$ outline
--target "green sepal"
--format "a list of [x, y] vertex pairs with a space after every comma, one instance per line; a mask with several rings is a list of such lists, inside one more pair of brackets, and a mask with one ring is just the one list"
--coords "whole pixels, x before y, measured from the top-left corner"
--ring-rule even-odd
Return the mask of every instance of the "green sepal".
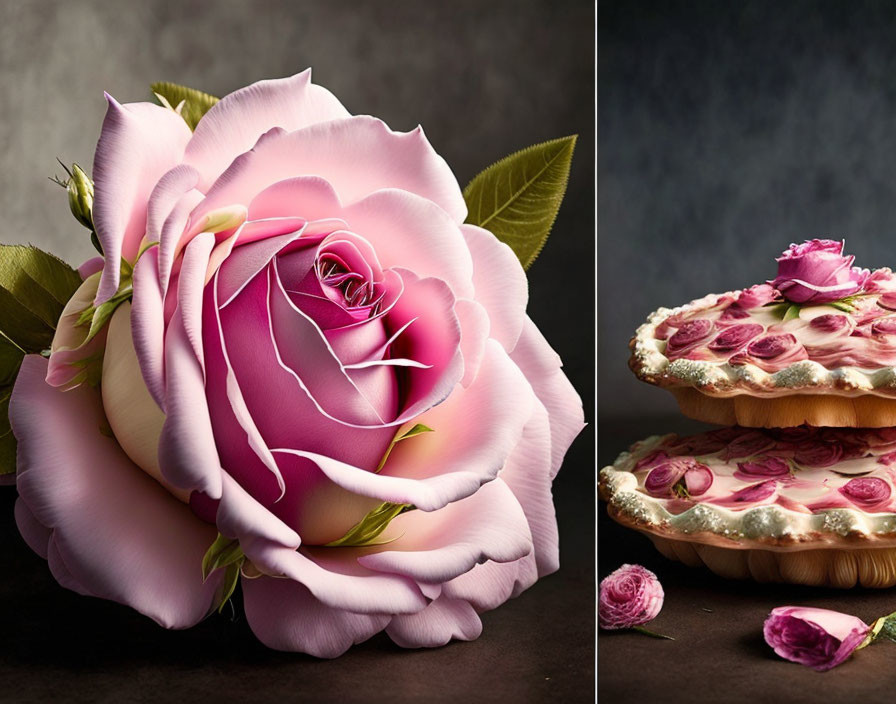
[[827, 305], [844, 312], [848, 313], [852, 313], [855, 309], [853, 305], [845, 299], [841, 300], [829, 302], [828, 301]]
[[218, 609], [218, 614], [222, 612], [227, 602], [232, 596], [239, 581], [242, 559], [240, 561], [227, 565], [222, 582], [217, 592], [215, 600], [219, 604]]
[[235, 564], [240, 565], [244, 559], [244, 555], [240, 546], [238, 540], [224, 536], [219, 533], [215, 540], [204, 555], [201, 565], [203, 581], [207, 580], [211, 573], [217, 569]]
[[880, 617], [872, 624], [871, 629], [865, 639], [855, 650], [861, 649], [878, 641], [885, 638], [892, 641], [896, 641], [896, 611], [886, 616]]
[[83, 226], [93, 231], [94, 227], [92, 216], [92, 212], [94, 197], [94, 185], [92, 181], [78, 164], [73, 164], [70, 172], [70, 177], [66, 186], [71, 212]]
[[405, 432], [398, 430], [389, 445], [386, 449], [374, 473], [379, 473], [383, 468], [396, 444], [399, 442], [427, 432], [434, 432], [433, 429], [421, 423], [418, 423]]
[[501, 241], [511, 247], [524, 269], [528, 269], [541, 251], [550, 232], [565, 193], [577, 135], [573, 135], [534, 145], [510, 155], [490, 166], [473, 178], [463, 192], [468, 211], [467, 223], [488, 229]]
[[377, 542], [376, 540], [385, 530], [393, 519], [403, 513], [416, 509], [412, 504], [399, 504], [388, 502], [384, 502], [372, 510], [340, 539], [327, 543], [327, 547], [361, 547], [382, 544], [392, 541], [385, 541]]
[[195, 130], [198, 123], [208, 110], [218, 102], [219, 98], [195, 89], [169, 82], [157, 82], [151, 84], [151, 90], [157, 97], [161, 104], [174, 110], [180, 114], [189, 126], [191, 130]]
[[799, 318], [801, 307], [796, 304], [791, 304], [786, 310], [783, 316], [783, 321], [786, 322], [795, 319]]

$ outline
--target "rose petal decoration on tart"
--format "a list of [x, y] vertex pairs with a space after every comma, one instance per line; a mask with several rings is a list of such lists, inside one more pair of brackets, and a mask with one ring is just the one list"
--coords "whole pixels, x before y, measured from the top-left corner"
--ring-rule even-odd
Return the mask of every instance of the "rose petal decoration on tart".
[[614, 520], [647, 534], [663, 554], [691, 565], [705, 564], [723, 576], [843, 587], [896, 585], [896, 431], [867, 429], [797, 428], [768, 430], [734, 427], [682, 438], [675, 435], [655, 436], [638, 443], [600, 472], [599, 490]]
[[884, 427], [896, 425], [896, 277], [888, 267], [871, 272], [853, 265], [854, 257], [843, 253], [844, 242], [818, 239], [792, 245], [777, 259], [778, 273], [775, 278], [739, 291], [710, 295], [674, 309], [660, 308], [638, 330], [631, 343], [630, 366], [640, 379], [673, 391], [685, 415], [713, 423], [759, 427], [821, 426], [844, 427]]

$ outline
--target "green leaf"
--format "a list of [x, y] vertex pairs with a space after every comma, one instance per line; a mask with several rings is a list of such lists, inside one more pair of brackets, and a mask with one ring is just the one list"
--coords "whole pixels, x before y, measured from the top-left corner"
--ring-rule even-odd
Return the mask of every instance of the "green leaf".
[[851, 313], [854, 311], [854, 306], [844, 300], [845, 301], [834, 301], [826, 304], [844, 312]]
[[418, 423], [406, 432], [398, 431], [386, 449], [374, 473], [379, 473], [385, 465], [395, 445], [399, 442], [427, 432], [434, 432], [433, 429], [423, 424]]
[[783, 316], [783, 321], [786, 322], [795, 319], [799, 318], [801, 307], [796, 304], [791, 304], [786, 310]]
[[229, 564], [226, 568], [223, 580], [216, 594], [216, 601], [219, 605], [218, 609], [218, 613], [222, 612], [227, 602], [232, 596], [239, 581], [242, 559], [238, 562]]
[[25, 351], [2, 333], [0, 331], [0, 386], [12, 385], [18, 373]]
[[239, 563], [243, 561], [244, 555], [240, 547], [238, 540], [226, 537], [219, 533], [217, 537], [204, 556], [201, 564], [202, 570], [203, 581], [207, 580], [211, 573], [217, 569]]
[[400, 514], [416, 508], [410, 504], [397, 504], [389, 502], [384, 502], [372, 510], [340, 539], [327, 543], [326, 546], [335, 547], [360, 547], [381, 544], [376, 542], [376, 538], [386, 529], [391, 521]]
[[82, 281], [76, 271], [54, 256], [33, 247], [16, 245], [0, 245], [0, 330], [12, 342], [26, 352], [37, 353], [48, 347], [52, 340], [56, 325], [66, 303]]
[[0, 387], [0, 475], [9, 474], [16, 472], [16, 451], [17, 443], [10, 426], [8, 418], [8, 412], [9, 402], [12, 391], [12, 385]]
[[482, 171], [465, 188], [463, 194], [468, 210], [467, 222], [488, 229], [501, 241], [511, 247], [525, 270], [529, 268], [540, 252], [551, 230], [565, 192], [577, 136], [573, 135], [537, 144], [512, 154]]
[[197, 124], [207, 111], [218, 102], [219, 98], [192, 88], [168, 82], [158, 82], [151, 84], [151, 88], [162, 104], [176, 110], [183, 100], [183, 104], [179, 112], [189, 126], [191, 130], [195, 130]]
[[770, 313], [780, 318], [783, 318], [789, 309], [792, 304], [784, 302], [786, 303], [766, 304], [766, 307], [768, 307]]

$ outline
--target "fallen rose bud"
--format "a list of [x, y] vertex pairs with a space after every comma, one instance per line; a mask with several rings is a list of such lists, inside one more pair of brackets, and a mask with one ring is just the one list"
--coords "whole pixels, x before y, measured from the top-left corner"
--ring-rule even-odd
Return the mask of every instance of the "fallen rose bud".
[[599, 584], [598, 618], [600, 628], [610, 630], [633, 628], [647, 623], [655, 618], [661, 610], [664, 600], [664, 591], [658, 579], [654, 573], [639, 565], [625, 564], [603, 579]]
[[799, 663], [819, 672], [823, 672], [839, 665], [861, 646], [871, 631], [871, 626], [854, 616], [824, 609], [794, 606], [779, 606], [770, 613], [762, 629], [765, 640], [777, 654], [786, 660]]

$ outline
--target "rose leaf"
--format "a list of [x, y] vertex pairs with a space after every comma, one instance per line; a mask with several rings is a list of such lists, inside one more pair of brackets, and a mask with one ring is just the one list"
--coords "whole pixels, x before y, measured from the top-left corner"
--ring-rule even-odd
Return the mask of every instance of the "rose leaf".
[[217, 537], [205, 554], [201, 564], [203, 581], [207, 580], [211, 573], [220, 568], [225, 568], [235, 564], [241, 564], [244, 559], [244, 555], [240, 546], [238, 540], [226, 537], [219, 533]]
[[488, 229], [501, 241], [511, 247], [524, 269], [528, 269], [541, 251], [553, 225], [565, 192], [577, 136], [573, 135], [534, 145], [510, 155], [490, 166], [476, 176], [464, 189], [463, 194], [468, 210], [467, 223]]
[[151, 85], [151, 90], [159, 99], [161, 104], [178, 112], [188, 124], [191, 130], [195, 130], [197, 124], [207, 111], [218, 102], [219, 98], [195, 89], [169, 82], [156, 82]]
[[17, 245], [0, 245], [0, 331], [25, 353], [38, 353], [50, 346], [57, 323], [65, 304], [82, 282], [76, 271], [59, 259], [34, 247]]

